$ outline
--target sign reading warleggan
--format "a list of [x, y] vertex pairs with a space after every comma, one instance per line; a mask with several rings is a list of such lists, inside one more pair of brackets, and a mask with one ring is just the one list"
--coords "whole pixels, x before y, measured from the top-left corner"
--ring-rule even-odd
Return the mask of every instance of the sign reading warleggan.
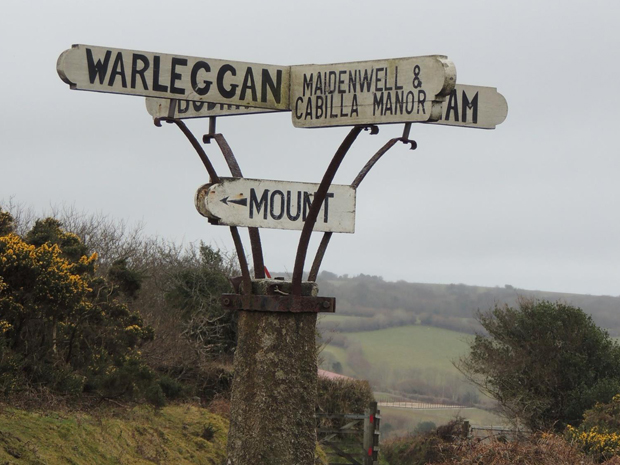
[[454, 88], [456, 81], [456, 68], [446, 56], [431, 56], [321, 65], [291, 66], [291, 90], [290, 101], [293, 123], [297, 127], [320, 127], [391, 123], [437, 121], [442, 117], [441, 104]]
[[64, 51], [57, 60], [57, 73], [73, 89], [175, 99], [193, 100], [272, 109], [289, 109], [289, 67], [240, 62], [207, 58], [201, 58], [83, 45], [74, 45], [71, 49]]
[[[196, 193], [196, 207], [200, 214], [207, 217], [221, 225], [278, 229], [301, 230], [307, 217], [314, 196], [320, 184], [238, 178], [221, 178], [219, 183], [202, 186]], [[355, 228], [355, 207], [356, 191], [353, 187], [345, 185], [331, 185], [322, 206], [314, 227], [314, 231], [353, 233]]]

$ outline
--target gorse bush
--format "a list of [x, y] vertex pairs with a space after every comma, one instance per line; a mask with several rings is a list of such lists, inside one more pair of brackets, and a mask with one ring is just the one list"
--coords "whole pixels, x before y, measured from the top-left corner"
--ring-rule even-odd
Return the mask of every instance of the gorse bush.
[[153, 337], [153, 331], [128, 304], [139, 288], [139, 283], [124, 263], [117, 263], [110, 269], [116, 273], [110, 277], [96, 276], [95, 271], [98, 255], [90, 252], [77, 236], [63, 230], [59, 221], [50, 218], [39, 221], [22, 237], [13, 232], [13, 221], [8, 213], [0, 211], [0, 388], [5, 394], [29, 387], [46, 388], [59, 393], [74, 394], [86, 391], [109, 397], [142, 398], [155, 382], [155, 376], [141, 360], [139, 346]]
[[620, 395], [615, 395], [610, 403], [600, 403], [584, 413], [584, 419], [579, 427], [575, 427], [568, 425], [565, 432], [566, 438], [599, 461], [607, 460], [615, 456], [620, 455]]

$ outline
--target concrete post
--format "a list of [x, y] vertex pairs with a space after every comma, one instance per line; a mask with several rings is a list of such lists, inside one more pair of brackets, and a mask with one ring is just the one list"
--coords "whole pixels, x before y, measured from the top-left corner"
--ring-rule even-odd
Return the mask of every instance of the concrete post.
[[[316, 425], [315, 414], [317, 391], [316, 313], [285, 313], [240, 311], [238, 325], [238, 343], [235, 355], [231, 405], [231, 418], [228, 442], [228, 465], [313, 465], [316, 445]], [[274, 280], [258, 280], [253, 283], [253, 294], [265, 295], [269, 284], [273, 285]], [[316, 295], [318, 289], [315, 283], [304, 283], [301, 295]], [[279, 281], [278, 286], [280, 291], [289, 293], [291, 282]]]

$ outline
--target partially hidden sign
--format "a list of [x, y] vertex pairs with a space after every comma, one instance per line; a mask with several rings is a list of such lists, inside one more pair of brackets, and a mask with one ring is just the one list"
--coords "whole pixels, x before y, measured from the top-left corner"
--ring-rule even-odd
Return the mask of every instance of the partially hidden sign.
[[506, 100], [502, 94], [498, 93], [496, 88], [466, 85], [457, 84], [455, 88], [446, 99], [443, 104], [441, 120], [432, 123], [445, 125], [489, 129], [494, 129], [496, 125], [500, 124], [506, 119], [508, 108]]
[[163, 98], [146, 98], [146, 107], [149, 114], [155, 118], [175, 118], [180, 119], [195, 118], [215, 116], [229, 116], [236, 115], [257, 114], [269, 112], [278, 112], [274, 110], [238, 105], [196, 101], [180, 100], [177, 101]]
[[[219, 225], [295, 230], [302, 229], [316, 191], [320, 184], [283, 181], [236, 178], [221, 178], [219, 183], [202, 186], [196, 193], [196, 207], [199, 213]], [[355, 229], [355, 210], [356, 192], [353, 187], [345, 185], [331, 185], [323, 204], [314, 227], [315, 231], [346, 233], [353, 233]]]
[[71, 49], [64, 51], [57, 60], [57, 71], [62, 80], [73, 89], [173, 99], [180, 99], [249, 106], [271, 109], [289, 109], [289, 67], [259, 64], [208, 58], [203, 58], [75, 44]]
[[[436, 124], [485, 129], [493, 129], [505, 120], [508, 110], [506, 99], [494, 87], [488, 87], [457, 84], [442, 104], [442, 116], [438, 121], [429, 121], [428, 124]], [[168, 99], [146, 98], [146, 105], [148, 113], [155, 118], [169, 117], [182, 119], [215, 116], [226, 116], [243, 115], [278, 111], [233, 105], [219, 104], [207, 102], [183, 101], [174, 102]]]
[[441, 117], [443, 101], [456, 85], [456, 68], [446, 56], [428, 56], [321, 65], [291, 66], [291, 88], [290, 101], [293, 123], [295, 127], [322, 127], [390, 123], [438, 121]]

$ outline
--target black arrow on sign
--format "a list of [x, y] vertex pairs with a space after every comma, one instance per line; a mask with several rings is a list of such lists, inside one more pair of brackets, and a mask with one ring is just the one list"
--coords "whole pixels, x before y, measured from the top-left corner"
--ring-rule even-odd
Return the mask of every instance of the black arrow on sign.
[[220, 200], [221, 202], [226, 204], [227, 206], [229, 202], [230, 202], [238, 205], [247, 206], [247, 198], [239, 199], [231, 199], [230, 201], [228, 196]]

